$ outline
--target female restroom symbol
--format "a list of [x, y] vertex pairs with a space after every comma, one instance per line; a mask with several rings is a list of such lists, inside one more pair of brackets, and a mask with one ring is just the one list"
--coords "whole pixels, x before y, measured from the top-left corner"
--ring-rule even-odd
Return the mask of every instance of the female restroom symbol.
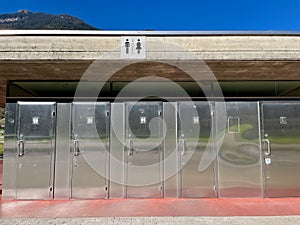
[[140, 39], [138, 39], [136, 45], [137, 54], [140, 54], [141, 48], [142, 50]]

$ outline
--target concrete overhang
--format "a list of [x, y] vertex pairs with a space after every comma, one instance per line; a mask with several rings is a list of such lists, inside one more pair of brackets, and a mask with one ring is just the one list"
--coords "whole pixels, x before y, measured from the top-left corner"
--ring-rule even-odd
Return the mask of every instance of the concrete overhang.
[[[203, 81], [211, 79], [205, 75], [207, 71], [212, 72], [218, 81], [243, 81], [286, 80], [291, 81], [300, 80], [300, 32], [278, 31], [268, 31], [264, 32], [256, 31], [156, 31], [44, 31], [1, 30], [0, 35], [0, 104], [3, 105], [6, 93], [6, 86], [8, 81], [21, 80], [80, 80], [85, 71], [96, 61], [102, 63], [105, 70], [112, 70], [119, 68], [110, 80], [115, 81], [125, 80], [130, 81], [144, 76], [159, 75], [177, 81], [188, 81], [191, 79], [185, 74], [201, 73]], [[120, 53], [122, 42], [124, 36], [129, 37], [136, 36], [145, 38], [146, 53], [145, 58], [131, 61], [122, 58]], [[168, 65], [168, 61], [172, 65], [184, 65], [185, 71]], [[99, 71], [94, 71], [93, 77], [97, 80]], [[199, 69], [199, 61], [206, 66]]]

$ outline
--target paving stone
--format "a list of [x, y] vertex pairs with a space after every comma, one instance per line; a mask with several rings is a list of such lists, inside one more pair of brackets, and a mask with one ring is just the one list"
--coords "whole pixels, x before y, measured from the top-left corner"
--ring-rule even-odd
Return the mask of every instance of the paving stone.
[[208, 225], [258, 225], [256, 224], [272, 225], [276, 224], [281, 225], [289, 225], [300, 224], [300, 216], [276, 216], [268, 217], [262, 216], [260, 217], [118, 217], [96, 218], [4, 218], [0, 219], [0, 224], [7, 225], [48, 225], [46, 224], [55, 225], [95, 225], [99, 224], [118, 225], [172, 225], [182, 225], [180, 224], [189, 225], [199, 224]]

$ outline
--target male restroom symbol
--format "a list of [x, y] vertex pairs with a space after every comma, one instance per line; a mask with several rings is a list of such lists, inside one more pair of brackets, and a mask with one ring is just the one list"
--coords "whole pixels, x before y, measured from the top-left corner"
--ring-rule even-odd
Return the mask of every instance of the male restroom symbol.
[[130, 54], [129, 53], [130, 44], [129, 39], [126, 39], [125, 43], [126, 53], [126, 54]]
[[136, 45], [137, 54], [140, 54], [142, 47], [141, 48], [141, 43], [140, 39], [138, 39]]

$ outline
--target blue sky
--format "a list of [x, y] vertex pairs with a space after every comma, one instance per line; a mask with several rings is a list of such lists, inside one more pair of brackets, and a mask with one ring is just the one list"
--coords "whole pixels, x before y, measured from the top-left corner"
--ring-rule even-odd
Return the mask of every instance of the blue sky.
[[42, 12], [54, 14], [69, 14], [80, 18], [92, 25], [98, 28], [108, 30], [211, 30], [300, 30], [300, 0], [251, 0], [209, 0], [205, 1], [199, 0], [174, 0], [170, 1], [158, 0], [147, 1], [139, 0], [118, 1], [114, 0], [9, 0], [0, 0], [0, 13], [8, 13], [15, 12], [20, 9], [27, 9], [34, 12]]

